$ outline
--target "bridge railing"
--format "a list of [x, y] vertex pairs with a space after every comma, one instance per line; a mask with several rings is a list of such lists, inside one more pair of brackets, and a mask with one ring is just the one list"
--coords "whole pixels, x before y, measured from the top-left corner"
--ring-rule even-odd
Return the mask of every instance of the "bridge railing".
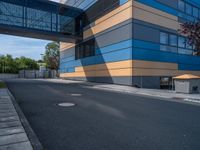
[[29, 29], [58, 33], [64, 35], [80, 35], [81, 27], [81, 19], [82, 10], [61, 4], [60, 4], [46, 0], [0, 0], [0, 25], [3, 25], [11, 27], [13, 26], [22, 28]]

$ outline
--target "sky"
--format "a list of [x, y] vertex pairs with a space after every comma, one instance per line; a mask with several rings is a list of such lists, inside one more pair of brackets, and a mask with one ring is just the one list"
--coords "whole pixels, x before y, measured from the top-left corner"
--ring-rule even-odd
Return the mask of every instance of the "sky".
[[[52, 42], [50, 41], [42, 40], [27, 38], [20, 37], [14, 36], [4, 35], [0, 34], [0, 55], [4, 55], [9, 54], [13, 56], [14, 58], [17, 57], [23, 56], [37, 60], [41, 59], [41, 53], [42, 55], [45, 51], [45, 47], [47, 43]], [[55, 1], [60, 1], [58, 0], [52, 0]]]

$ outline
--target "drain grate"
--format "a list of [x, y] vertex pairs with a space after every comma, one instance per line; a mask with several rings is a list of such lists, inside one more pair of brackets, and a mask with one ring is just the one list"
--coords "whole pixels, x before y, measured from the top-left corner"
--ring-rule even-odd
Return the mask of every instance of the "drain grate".
[[73, 103], [59, 103], [58, 106], [63, 107], [72, 107], [76, 105]]

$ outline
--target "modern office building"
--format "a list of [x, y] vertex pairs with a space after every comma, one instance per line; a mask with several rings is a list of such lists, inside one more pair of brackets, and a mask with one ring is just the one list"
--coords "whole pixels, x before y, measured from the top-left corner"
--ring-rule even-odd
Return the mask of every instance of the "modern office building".
[[182, 74], [189, 73], [196, 75], [200, 75], [200, 57], [195, 55], [193, 48], [185, 42], [186, 38], [178, 33], [178, 29], [180, 29], [180, 23], [187, 21], [194, 21], [200, 18], [200, 1], [196, 0], [63, 0], [62, 3], [85, 10], [81, 24], [82, 34], [83, 39], [77, 40], [75, 44], [69, 43], [61, 43], [61, 58], [60, 65], [61, 77], [64, 78], [90, 81], [129, 85], [150, 88], [159, 88], [171, 79], [171, 77]]

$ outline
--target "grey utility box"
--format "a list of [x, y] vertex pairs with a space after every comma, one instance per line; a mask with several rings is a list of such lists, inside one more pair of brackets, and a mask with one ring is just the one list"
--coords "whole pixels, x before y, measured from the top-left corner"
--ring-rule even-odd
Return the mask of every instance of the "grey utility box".
[[175, 82], [175, 91], [178, 93], [192, 94], [193, 93], [200, 93], [200, 77], [188, 74], [186, 74], [184, 75], [178, 76], [173, 78]]

